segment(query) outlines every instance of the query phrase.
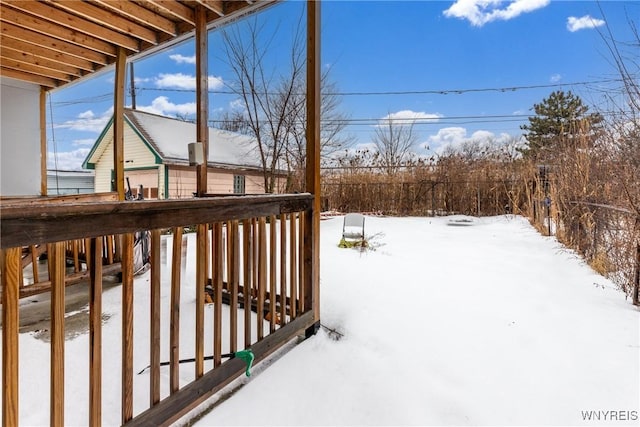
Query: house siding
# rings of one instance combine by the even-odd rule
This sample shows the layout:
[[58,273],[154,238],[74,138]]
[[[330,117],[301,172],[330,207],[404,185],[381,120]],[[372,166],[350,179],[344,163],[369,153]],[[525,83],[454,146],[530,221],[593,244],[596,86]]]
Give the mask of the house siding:
[[[125,168],[125,178],[129,178],[129,182],[132,192],[137,195],[139,186],[142,185],[144,193],[144,198],[148,199],[153,198],[155,199],[160,198],[160,190],[159,169],[164,169],[161,167],[154,167],[150,168],[129,170]],[[125,183],[125,189],[126,187],[126,181]]]
[[0,139],[0,196],[30,196],[41,195],[41,172],[40,157],[41,153],[40,136],[40,126],[38,112],[40,108],[40,87],[0,76]]
[[[129,181],[133,194],[137,192],[139,185],[143,185],[146,198],[151,197],[161,199],[192,198],[197,186],[196,182],[195,167],[187,166],[187,159],[162,158],[163,154],[150,139],[149,135],[134,122],[125,119],[124,136],[124,163],[125,178],[129,177]],[[240,166],[225,168],[208,168],[208,183],[206,192],[212,194],[234,194],[234,176],[240,175],[245,177],[245,194],[264,194],[264,187],[262,173],[258,170],[247,170]],[[112,191],[113,168],[113,127],[112,122],[101,135],[98,145],[92,153],[86,163],[92,166],[95,171],[95,192],[107,192]],[[277,181],[285,182],[287,178],[281,178]],[[278,184],[276,191],[282,189]]]
[[[127,125],[125,125],[124,132],[124,149],[125,171],[135,169],[157,167],[155,155],[133,130]],[[106,146],[95,165],[95,192],[106,192],[111,191],[111,181],[113,166],[113,132],[111,127],[105,135],[105,140]],[[156,179],[152,187],[161,187]],[[134,182],[130,182],[133,188]]]
[[[224,170],[209,168],[208,173],[208,179],[207,192],[214,194],[233,194],[234,175],[245,175],[245,190],[246,194],[260,194],[264,193],[264,187],[261,173],[233,170]],[[169,166],[168,177],[168,186],[169,198],[192,198],[193,194],[196,190],[196,176],[194,168],[175,166]]]

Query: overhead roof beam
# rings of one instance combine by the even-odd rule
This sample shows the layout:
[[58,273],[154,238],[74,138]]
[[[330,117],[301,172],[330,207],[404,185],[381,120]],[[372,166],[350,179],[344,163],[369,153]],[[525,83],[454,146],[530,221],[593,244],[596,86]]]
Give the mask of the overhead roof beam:
[[17,70],[5,68],[4,66],[0,67],[2,76],[12,78],[18,80],[25,81],[42,86],[49,88],[54,88],[59,86],[59,82],[54,79]]
[[75,56],[64,54],[58,51],[39,45],[32,44],[24,41],[8,37],[0,36],[0,44],[3,50],[6,49],[12,49],[19,52],[33,55],[34,57],[41,58],[53,61],[64,66],[68,66],[89,72],[94,71],[94,66],[91,61],[79,58]]
[[209,10],[215,13],[219,16],[221,17],[225,16],[225,12],[224,3],[222,0],[196,0],[197,2]]
[[2,66],[5,68],[21,71],[28,74],[34,74],[43,76],[51,78],[57,80],[68,82],[72,80],[69,74],[63,72],[52,70],[48,68],[37,65],[21,62],[7,58],[3,58]]
[[101,8],[82,1],[72,1],[46,0],[57,7],[68,11],[80,16],[97,24],[125,34],[132,34],[137,38],[154,45],[157,44],[157,37],[154,31],[132,21],[119,19],[118,15],[111,11],[107,10]]
[[144,24],[152,27],[161,32],[173,37],[177,35],[176,26],[172,21],[154,13],[154,12],[138,5],[130,1],[94,0],[92,0],[92,2],[126,17],[126,18],[136,22],[139,24]]
[[[97,51],[110,56],[115,57],[116,49],[113,45],[90,35],[54,24],[38,17],[30,14],[21,13],[17,10],[6,7],[3,5],[0,9],[0,20],[16,25],[20,27],[27,28],[44,35],[49,36]],[[11,5],[30,4],[34,2],[16,2]]]
[[194,10],[178,2],[172,1],[152,0],[148,0],[148,3],[152,4],[159,9],[158,10],[168,14],[178,19],[187,23],[194,28],[195,25],[195,15]]
[[2,35],[17,40],[27,40],[32,44],[56,51],[66,55],[71,55],[81,59],[85,59],[97,64],[104,65],[108,63],[107,56],[101,53],[85,49],[78,45],[54,38],[47,35],[19,27],[3,20],[4,16],[0,15],[0,20],[3,21],[2,30]]
[[[45,3],[30,1],[9,2],[12,8],[28,13],[42,20],[40,27],[46,29],[40,32],[47,33],[60,26],[60,31],[67,29],[77,33],[82,33],[88,37],[119,46],[121,46],[133,52],[138,52],[140,48],[139,43],[136,39],[127,35],[114,31],[62,10]],[[50,24],[54,24],[53,28]]]
[[64,64],[60,63],[57,61],[36,56],[31,53],[13,49],[13,48],[3,45],[3,58],[29,65],[38,67],[47,68],[51,71],[65,73],[69,75],[73,75],[78,77],[82,75],[81,71],[77,68]]

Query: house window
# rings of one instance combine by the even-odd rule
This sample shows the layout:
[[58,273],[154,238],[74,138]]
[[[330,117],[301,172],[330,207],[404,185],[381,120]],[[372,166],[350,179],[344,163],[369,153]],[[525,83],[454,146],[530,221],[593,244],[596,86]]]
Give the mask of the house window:
[[245,192],[245,176],[241,175],[234,175],[234,194],[244,194]]

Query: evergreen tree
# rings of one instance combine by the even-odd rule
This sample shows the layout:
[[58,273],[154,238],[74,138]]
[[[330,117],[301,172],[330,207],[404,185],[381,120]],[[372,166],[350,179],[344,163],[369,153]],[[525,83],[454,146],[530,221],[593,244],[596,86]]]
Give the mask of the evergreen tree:
[[535,116],[529,117],[529,124],[520,126],[526,132],[524,136],[528,143],[521,151],[525,157],[548,161],[552,159],[554,150],[565,144],[570,144],[577,136],[584,137],[586,132],[593,136],[603,119],[598,113],[589,113],[589,107],[583,104],[582,100],[571,92],[555,91],[540,103],[534,105]]

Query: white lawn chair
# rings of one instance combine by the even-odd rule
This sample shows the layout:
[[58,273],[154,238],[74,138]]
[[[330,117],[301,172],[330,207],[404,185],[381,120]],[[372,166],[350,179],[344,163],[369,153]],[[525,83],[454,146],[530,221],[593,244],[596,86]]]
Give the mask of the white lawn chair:
[[357,213],[349,213],[344,217],[342,237],[345,240],[358,240],[362,241],[365,237],[364,230],[364,225],[365,219],[364,215]]

